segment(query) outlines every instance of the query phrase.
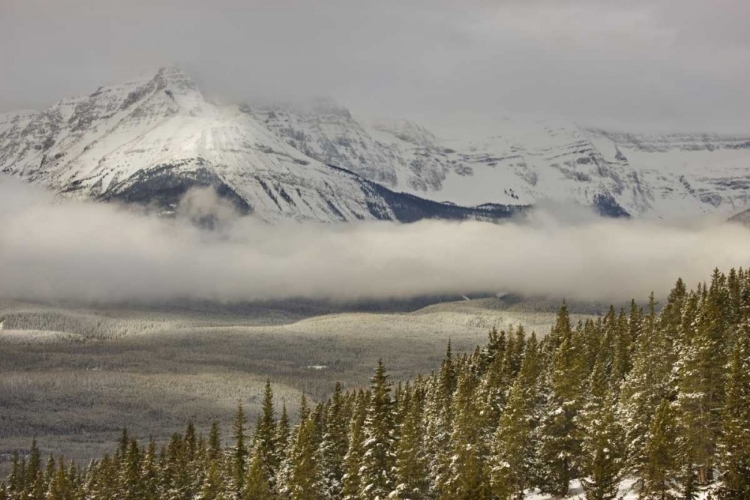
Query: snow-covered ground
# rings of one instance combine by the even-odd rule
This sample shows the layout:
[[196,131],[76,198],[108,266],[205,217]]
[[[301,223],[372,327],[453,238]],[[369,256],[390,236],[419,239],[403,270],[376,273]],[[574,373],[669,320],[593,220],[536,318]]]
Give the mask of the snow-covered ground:
[[[622,500],[637,500],[638,496],[637,492],[633,491],[634,480],[630,479],[622,480],[618,494],[618,498]],[[571,482],[570,494],[564,498],[574,499],[584,499],[585,497],[584,493],[578,480]],[[525,495],[525,500],[555,500],[556,497],[548,495],[542,494],[537,491],[535,492],[530,492]],[[697,499],[699,500],[703,500],[707,497],[708,493],[707,491],[698,494]]]

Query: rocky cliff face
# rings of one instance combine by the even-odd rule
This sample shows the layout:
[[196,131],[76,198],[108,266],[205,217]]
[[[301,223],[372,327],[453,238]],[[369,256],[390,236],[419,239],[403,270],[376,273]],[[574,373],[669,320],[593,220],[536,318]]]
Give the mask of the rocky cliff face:
[[750,137],[705,135],[638,135],[580,128],[570,123],[530,122],[504,122],[490,129],[454,138],[443,138],[410,121],[394,120],[370,124],[359,121],[345,108],[327,99],[299,105],[267,106],[219,106],[209,102],[186,74],[175,68],[165,68],[152,75],[118,85],[103,87],[87,97],[66,99],[45,110],[0,114],[0,171],[52,188],[62,196],[126,201],[171,210],[183,194],[193,186],[212,186],[244,213],[253,213],[270,222],[284,219],[334,221],[370,219],[414,220],[421,217],[495,218],[547,199],[591,205],[605,215],[662,218],[689,217],[710,213],[734,214],[748,207],[750,182]]

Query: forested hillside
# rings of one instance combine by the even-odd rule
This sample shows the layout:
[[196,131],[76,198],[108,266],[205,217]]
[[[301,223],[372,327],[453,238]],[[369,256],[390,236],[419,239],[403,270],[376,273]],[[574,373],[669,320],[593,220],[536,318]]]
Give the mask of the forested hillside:
[[469,355],[453,356],[450,345],[438,371],[403,384],[391,385],[383,363],[378,364],[369,388],[344,392],[338,384],[331,398],[314,406],[303,398],[294,419],[274,399],[271,383],[267,383],[263,408],[254,430],[248,429],[241,404],[233,427],[223,439],[217,424],[203,437],[192,424],[166,444],[140,443],[124,433],[115,453],[83,466],[52,457],[44,463],[35,443],[27,455],[14,457],[13,471],[0,491],[0,499],[326,499],[448,499],[453,500],[520,499],[532,489],[558,497],[566,496],[573,480],[580,480],[586,499],[614,499],[624,478],[632,478],[635,495],[647,499],[690,499],[709,492],[720,499],[750,499],[750,271],[732,270],[727,276],[716,270],[708,283],[689,291],[680,279],[664,304],[657,304],[652,296],[645,310],[633,303],[629,311],[611,309],[604,317],[572,325],[565,303],[561,308],[554,329],[540,341],[520,328],[490,332],[487,344]]

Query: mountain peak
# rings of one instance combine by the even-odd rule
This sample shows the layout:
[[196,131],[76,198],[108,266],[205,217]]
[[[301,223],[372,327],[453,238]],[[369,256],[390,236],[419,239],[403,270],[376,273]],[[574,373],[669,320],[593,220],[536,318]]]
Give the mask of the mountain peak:
[[197,87],[190,75],[181,68],[175,65],[170,65],[159,68],[153,79],[159,84],[164,87],[174,87],[178,89],[197,90]]

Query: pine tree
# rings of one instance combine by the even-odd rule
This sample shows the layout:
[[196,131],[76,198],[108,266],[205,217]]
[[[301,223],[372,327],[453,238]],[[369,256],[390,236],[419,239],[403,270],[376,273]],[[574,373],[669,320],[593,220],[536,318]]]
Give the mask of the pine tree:
[[671,500],[676,499],[674,492],[677,485],[675,479],[678,473],[677,457],[674,452],[674,444],[677,432],[674,411],[667,400],[663,400],[656,410],[645,445],[646,463],[639,478],[640,485],[639,490],[640,498],[664,500]]
[[245,474],[247,469],[247,449],[245,443],[245,426],[246,420],[241,402],[239,403],[236,417],[233,426],[233,437],[235,445],[233,451],[232,470],[232,474],[235,484],[235,491],[240,492],[243,490]]
[[723,473],[722,477],[723,483],[720,493],[721,498],[730,499],[750,498],[750,322],[745,321],[739,331],[731,357],[728,380],[726,402],[723,413],[723,435],[721,441],[721,461]]
[[580,455],[581,437],[577,419],[581,402],[581,386],[583,369],[580,356],[576,351],[573,333],[569,325],[565,326],[564,322],[568,316],[565,306],[559,313],[557,326],[560,332],[559,347],[555,353],[550,380],[550,393],[544,418],[540,428],[540,439],[539,456],[545,471],[542,476],[543,482],[540,486],[542,491],[560,496],[567,494],[570,481],[575,477],[576,465],[575,461]]
[[208,466],[208,471],[205,479],[203,483],[200,495],[201,500],[218,500],[222,498],[223,492],[223,487],[222,480],[216,460],[211,460]]
[[385,499],[395,488],[392,475],[394,459],[393,452],[394,448],[390,386],[384,365],[380,359],[371,383],[371,396],[364,424],[364,437],[362,463],[360,471],[361,476],[360,495],[362,500]]
[[549,333],[544,340],[542,348],[542,354],[547,362],[552,362],[557,351],[566,338],[572,337],[572,328],[569,311],[566,301],[564,301],[557,314],[556,321]]
[[611,374],[611,378],[615,384],[615,389],[619,391],[620,385],[628,376],[632,368],[632,338],[628,329],[628,321],[624,310],[621,309],[613,326],[615,333],[615,350]]
[[536,335],[532,333],[531,339],[527,343],[519,376],[514,381],[509,397],[508,405],[501,419],[493,440],[491,463],[491,485],[493,494],[501,500],[521,499],[526,488],[530,486],[530,479],[532,475],[532,463],[534,446],[533,431],[538,422],[536,417],[537,387],[539,372],[539,356]]
[[724,376],[726,360],[726,324],[725,315],[728,303],[728,292],[725,285],[725,277],[717,271],[714,272],[711,286],[700,306],[692,335],[683,338],[678,368],[679,388],[678,398],[682,440],[683,460],[694,464],[697,468],[699,484],[706,485],[710,480],[710,474],[715,465],[717,439],[721,429],[721,417],[720,410],[723,405],[724,395]]
[[273,479],[275,476],[279,465],[278,458],[276,451],[276,428],[275,413],[273,399],[273,391],[268,378],[265,385],[264,394],[262,405],[262,411],[254,433],[252,447],[257,450],[263,465],[266,469],[266,474],[271,481],[271,488],[273,488]]
[[254,448],[246,475],[242,484],[241,496],[242,500],[273,500],[274,496],[270,486],[270,479],[267,473],[267,468],[265,464],[259,447]]
[[660,403],[671,395],[670,381],[672,369],[670,362],[673,356],[658,326],[655,301],[652,293],[649,305],[649,314],[644,318],[638,313],[631,312],[631,321],[637,321],[641,328],[640,333],[633,333],[633,324],[630,325],[631,334],[637,338],[633,358],[633,367],[621,388],[619,418],[625,424],[625,441],[627,445],[626,453],[630,471],[637,477],[641,477],[647,464],[646,446],[652,419]]
[[450,438],[451,463],[445,483],[441,486],[442,498],[454,500],[480,500],[489,498],[489,491],[487,478],[487,451],[483,431],[481,409],[475,396],[477,381],[470,370],[463,370],[459,378],[458,386],[454,402],[454,429]]
[[32,487],[37,480],[43,473],[41,455],[37,444],[36,439],[32,439],[31,449],[30,447],[29,455],[25,470],[25,483],[27,487]]
[[185,447],[186,459],[189,463],[195,460],[198,449],[198,442],[195,427],[192,421],[189,421],[186,430],[184,437],[184,443]]
[[423,408],[424,404],[424,394],[421,380],[418,380],[408,401],[408,407],[401,426],[399,439],[396,446],[395,459],[395,472],[396,488],[393,498],[400,500],[423,500],[428,498],[429,488],[429,467],[424,440]]
[[209,434],[208,447],[208,456],[209,460],[214,461],[218,460],[221,453],[222,444],[221,443],[221,433],[217,422],[212,422]]
[[142,500],[144,497],[144,489],[141,479],[141,472],[142,460],[140,450],[135,440],[131,440],[128,450],[123,458],[119,481],[120,485],[119,487],[123,500]]
[[348,430],[341,384],[336,382],[334,392],[330,400],[330,405],[327,411],[326,420],[327,424],[321,447],[323,466],[327,495],[332,500],[337,500],[341,498],[342,482],[344,471],[344,460],[348,449],[347,434]]
[[295,433],[289,456],[290,469],[288,474],[286,483],[281,491],[283,498],[291,500],[316,500],[325,498],[325,483],[320,454],[318,448],[318,441],[315,417],[312,415],[300,423]]
[[275,437],[276,445],[277,463],[281,464],[285,457],[291,433],[290,421],[287,410],[286,403],[282,401],[282,411],[276,426]]
[[615,414],[615,397],[610,393],[604,363],[601,359],[596,363],[588,383],[589,387],[587,401],[581,415],[584,437],[582,446],[581,481],[587,500],[614,500],[617,495],[624,468],[624,454],[621,428]]
[[[431,482],[437,490],[447,480],[450,463],[450,438],[453,427],[453,396],[456,388],[457,378],[457,362],[453,358],[451,346],[449,341],[446,354],[443,360],[437,378],[433,377],[428,395],[425,413],[428,417],[426,423],[426,446],[428,455],[431,459],[430,468],[430,476]],[[505,348],[505,337],[494,329],[490,334],[490,341],[488,351],[492,363],[499,362],[498,358],[502,359]]]
[[69,479],[63,458],[59,457],[57,470],[50,481],[46,495],[46,500],[72,500],[73,493],[73,489]]
[[367,411],[370,397],[369,392],[359,391],[356,397],[348,434],[348,449],[344,461],[344,475],[342,479],[342,497],[346,500],[358,500],[362,484],[360,472],[363,461],[365,436],[364,431],[365,420],[367,416]]
[[158,469],[158,460],[155,441],[150,438],[147,450],[144,457],[142,469],[141,471],[143,484],[142,497],[145,500],[157,500],[159,492],[158,489],[159,484]]

